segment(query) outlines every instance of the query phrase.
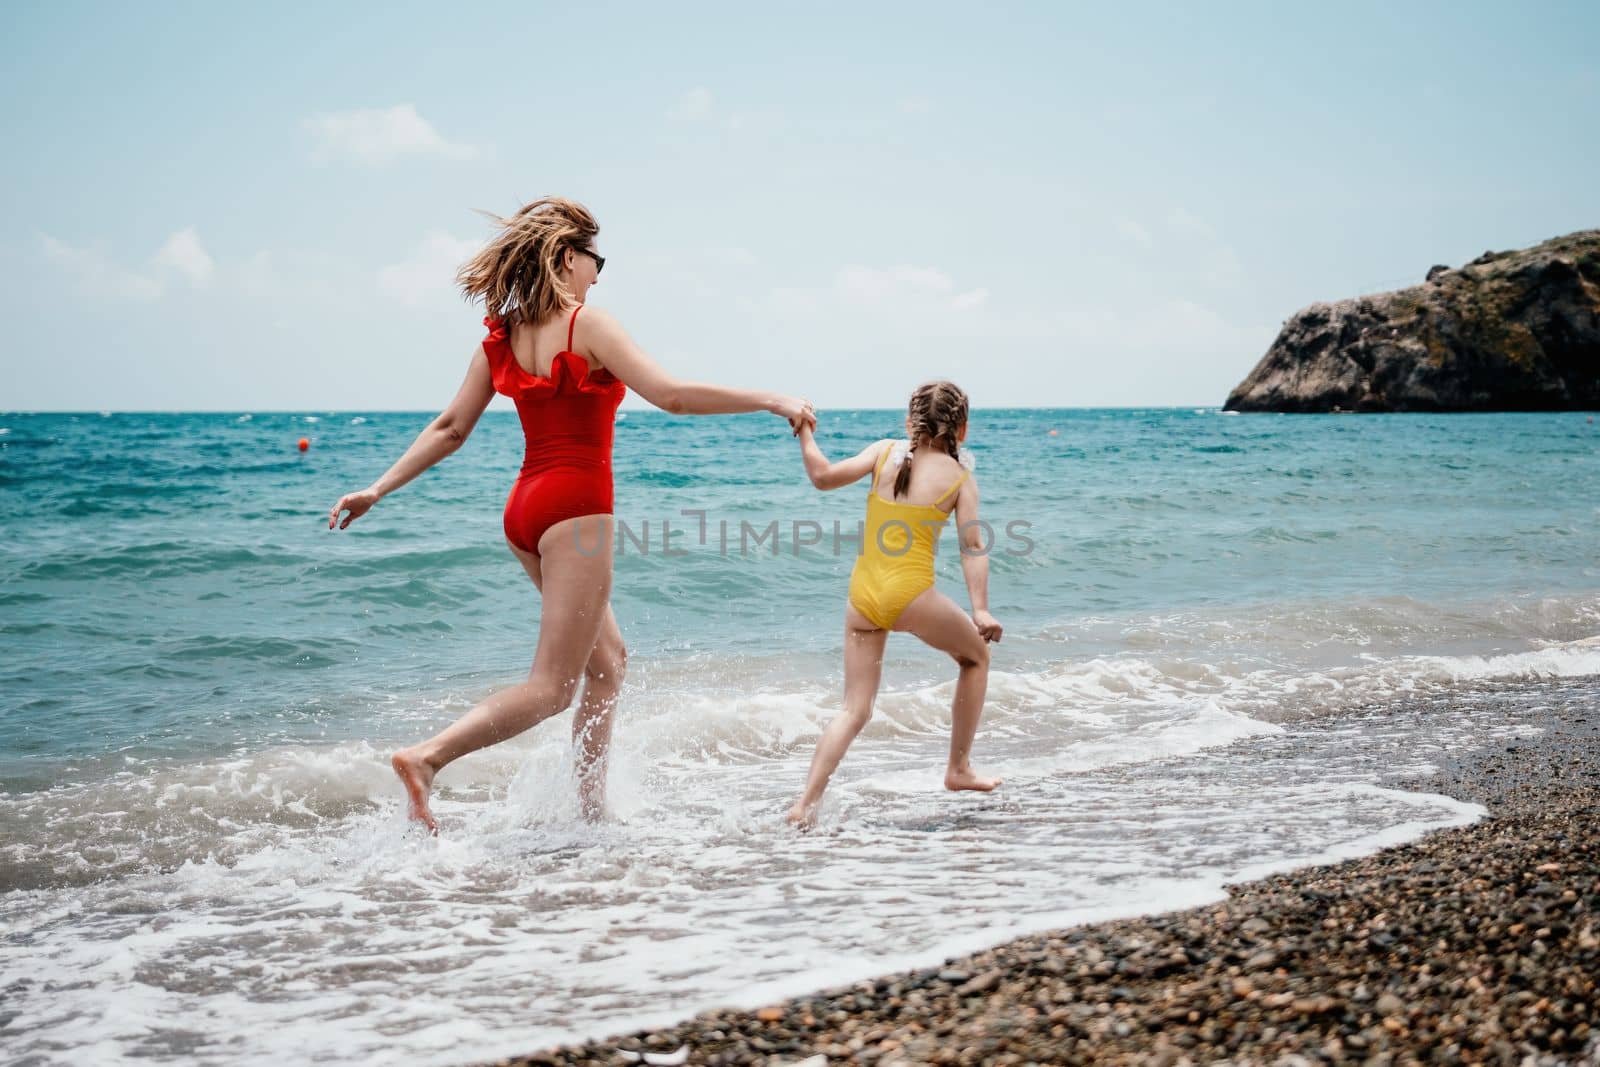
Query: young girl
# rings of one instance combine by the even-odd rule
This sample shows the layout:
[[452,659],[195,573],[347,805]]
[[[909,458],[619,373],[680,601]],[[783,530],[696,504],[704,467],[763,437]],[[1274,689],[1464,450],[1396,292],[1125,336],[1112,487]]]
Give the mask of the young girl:
[[[987,642],[1001,640],[1002,627],[987,610],[988,561],[978,519],[979,498],[976,483],[958,461],[958,446],[967,437],[967,396],[953,383],[938,380],[921,386],[911,397],[906,425],[909,442],[879,441],[846,460],[831,464],[818,447],[809,425],[799,429],[804,464],[811,482],[822,491],[838,488],[871,474],[862,549],[852,572],[846,608],[844,712],[829,723],[818,743],[803,795],[788,812],[787,820],[802,827],[813,826],[824,790],[845,751],[869,719],[880,682],[883,654],[889,630],[907,631],[956,659],[959,675],[952,704],[952,736],[945,782],[946,789],[990,791],[1001,781],[976,775],[970,764],[970,750],[983,707],[989,664]],[[970,617],[934,586],[933,550],[952,509],[956,515],[962,548],[962,566],[973,610]]]

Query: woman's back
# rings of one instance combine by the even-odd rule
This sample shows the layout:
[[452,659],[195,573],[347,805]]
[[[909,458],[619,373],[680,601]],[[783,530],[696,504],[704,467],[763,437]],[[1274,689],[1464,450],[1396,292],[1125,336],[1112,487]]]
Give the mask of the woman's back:
[[[552,316],[540,323],[519,322],[509,327],[506,340],[514,360],[524,370],[534,377],[549,377],[558,353],[576,349],[575,312]],[[591,374],[604,368],[585,353],[581,353]]]
[[[615,413],[626,393],[626,387],[606,369],[593,365],[585,355],[572,350],[580,304],[565,319],[508,328],[503,320],[487,317],[483,321],[490,332],[483,342],[495,390],[514,399],[526,438],[523,474],[556,469],[589,469],[609,475]],[[524,346],[520,353],[513,342],[515,334]],[[567,347],[559,347],[554,337],[564,337]]]

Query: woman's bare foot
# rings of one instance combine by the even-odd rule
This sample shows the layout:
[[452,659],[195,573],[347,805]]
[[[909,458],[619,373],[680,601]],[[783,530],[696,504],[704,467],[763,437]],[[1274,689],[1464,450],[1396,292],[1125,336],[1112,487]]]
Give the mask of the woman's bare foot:
[[586,793],[580,795],[580,813],[582,818],[591,823],[602,823],[616,821],[614,815],[606,803],[603,791],[598,794]]
[[587,766],[580,766],[575,777],[581,817],[590,822],[604,822],[612,820],[612,814],[607,803],[606,784],[606,767],[604,762]]
[[800,830],[807,831],[813,829],[816,825],[819,804],[806,805],[800,802],[796,802],[785,816],[786,822]]
[[403,783],[409,799],[409,819],[423,822],[431,834],[438,835],[438,824],[429,809],[428,799],[436,769],[411,749],[404,749],[394,754],[391,760],[392,767]]
[[1002,783],[1002,779],[980,777],[969,767],[960,769],[948,767],[945,779],[945,789],[953,791],[977,791],[986,792],[991,791]]

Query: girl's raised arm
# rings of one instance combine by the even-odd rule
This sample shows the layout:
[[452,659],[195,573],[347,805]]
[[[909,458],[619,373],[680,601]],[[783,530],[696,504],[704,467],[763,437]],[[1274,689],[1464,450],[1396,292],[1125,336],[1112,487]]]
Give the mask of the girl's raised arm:
[[871,472],[884,447],[889,444],[889,439],[882,439],[868,446],[854,456],[836,463],[830,463],[816,443],[810,426],[802,426],[799,433],[803,459],[808,477],[817,489],[829,490],[853,483]]

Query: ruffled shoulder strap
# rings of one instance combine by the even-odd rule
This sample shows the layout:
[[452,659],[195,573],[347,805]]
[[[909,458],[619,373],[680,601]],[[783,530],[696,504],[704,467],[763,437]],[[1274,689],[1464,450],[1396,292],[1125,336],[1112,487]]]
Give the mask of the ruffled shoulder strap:
[[482,320],[487,332],[481,343],[489,364],[492,385],[496,392],[514,397],[518,367],[511,350],[508,327],[505,319],[486,314]]
[[[488,332],[482,344],[489,361],[492,381],[496,391],[511,397],[551,397],[564,392],[607,395],[620,403],[626,391],[625,385],[605,368],[598,368],[591,373],[585,358],[569,349],[559,353],[554,358],[549,375],[537,375],[526,370],[517,362],[510,345],[508,328],[503,319],[487,316],[482,320]],[[569,322],[569,345],[572,326]]]
[[509,346],[509,340],[508,329],[504,319],[486,315],[482,320],[487,332],[482,342],[485,349],[492,361],[502,355]]

